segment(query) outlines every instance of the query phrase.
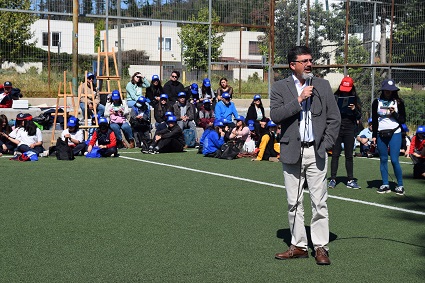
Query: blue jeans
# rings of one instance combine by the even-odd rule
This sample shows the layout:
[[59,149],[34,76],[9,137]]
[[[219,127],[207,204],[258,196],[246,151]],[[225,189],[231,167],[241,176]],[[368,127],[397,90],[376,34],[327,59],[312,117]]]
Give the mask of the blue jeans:
[[129,124],[129,123],[126,122],[122,124],[112,123],[110,123],[110,128],[114,131],[115,137],[116,135],[117,140],[121,141],[123,140],[121,132],[121,128],[124,133],[126,140],[129,141],[133,139],[133,135],[131,127]]
[[[104,105],[99,103],[98,105],[97,103],[97,108],[96,110],[97,114],[101,115],[99,116],[104,116],[105,107]],[[82,111],[82,115],[84,118],[85,112],[85,103],[81,103],[80,101],[80,107]],[[88,115],[90,115],[90,112],[93,112],[91,111],[88,111]],[[90,117],[89,117],[87,118],[92,118]]]
[[401,167],[399,161],[399,157],[401,145],[401,141],[402,137],[401,133],[394,133],[391,138],[381,138],[378,134],[377,141],[377,149],[379,153],[380,159],[380,169],[383,185],[389,185],[388,174],[389,174],[388,169],[388,146],[389,148],[389,153],[394,172],[397,180],[398,186],[403,186],[402,173]]
[[127,104],[129,109],[130,109],[135,105],[136,101],[132,100],[127,100]]

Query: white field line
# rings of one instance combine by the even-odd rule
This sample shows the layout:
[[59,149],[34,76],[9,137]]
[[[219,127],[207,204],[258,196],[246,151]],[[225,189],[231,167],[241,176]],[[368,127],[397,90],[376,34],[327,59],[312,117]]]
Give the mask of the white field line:
[[[285,186],[276,184],[259,181],[251,179],[244,178],[228,175],[200,170],[181,166],[152,161],[134,158],[120,155],[119,158],[122,158],[135,161],[153,164],[157,165],[162,166],[170,167],[200,173],[232,179],[253,183],[272,187],[281,188],[285,188]],[[348,198],[330,195],[327,195],[332,198],[345,201],[350,202],[362,204],[398,211],[425,216],[425,212],[418,211],[401,208],[370,202]],[[308,193],[306,190],[304,193]]]

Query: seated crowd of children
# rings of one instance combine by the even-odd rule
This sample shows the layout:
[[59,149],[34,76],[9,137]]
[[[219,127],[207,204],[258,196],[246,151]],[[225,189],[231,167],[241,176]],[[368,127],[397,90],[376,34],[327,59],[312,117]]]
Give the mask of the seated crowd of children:
[[[169,102],[167,94],[161,94],[153,105],[153,114],[155,118],[155,124],[151,120],[151,101],[144,96],[140,96],[131,108],[127,106],[127,101],[122,99],[119,91],[114,90],[109,96],[104,109],[104,116],[90,112],[91,118],[90,125],[98,125],[98,127],[89,127],[86,138],[84,130],[80,129],[81,121],[76,117],[70,116],[67,121],[67,127],[61,134],[61,138],[71,149],[73,156],[84,155],[91,155],[94,148],[97,155],[103,157],[118,156],[118,149],[139,147],[143,153],[181,152],[187,147],[197,147],[204,156],[214,156],[218,157],[223,145],[230,144],[239,157],[245,156],[251,157],[255,160],[265,160],[276,161],[279,155],[278,136],[278,126],[265,117],[260,95],[255,95],[249,110],[247,118],[238,114],[235,106],[228,93],[224,92],[219,99],[201,98],[198,93],[195,98],[184,92],[178,93],[177,101],[173,104]],[[46,149],[43,145],[41,130],[33,120],[31,115],[20,113],[11,127],[5,114],[0,116],[0,121],[2,125],[0,141],[1,148],[0,155],[4,154],[19,155],[28,151],[34,152],[40,156],[46,156],[54,153],[55,147]],[[197,128],[204,130],[202,137],[197,137]],[[196,142],[188,142],[188,136]],[[191,91],[198,91],[191,85]]]

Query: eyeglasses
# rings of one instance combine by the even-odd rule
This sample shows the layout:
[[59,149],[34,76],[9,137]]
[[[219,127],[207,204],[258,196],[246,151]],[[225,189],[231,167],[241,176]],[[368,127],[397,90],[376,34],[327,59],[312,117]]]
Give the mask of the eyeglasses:
[[297,62],[303,64],[304,65],[308,63],[308,62],[313,63],[313,59],[306,59],[302,60],[296,60],[292,62]]
[[135,76],[140,79],[143,77],[141,76]]
[[171,76],[172,78],[176,78],[177,79],[179,77],[175,76]]

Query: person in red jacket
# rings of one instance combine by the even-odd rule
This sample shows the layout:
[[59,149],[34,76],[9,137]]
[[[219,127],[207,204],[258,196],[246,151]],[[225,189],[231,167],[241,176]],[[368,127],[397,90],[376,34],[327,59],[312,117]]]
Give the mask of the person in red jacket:
[[112,129],[110,129],[108,121],[105,117],[99,117],[99,128],[94,132],[87,149],[87,152],[90,153],[95,145],[99,146],[99,152],[102,157],[118,156],[117,145],[117,140],[115,135]]
[[422,125],[417,128],[416,134],[412,138],[409,150],[409,155],[411,158],[413,162],[414,166],[414,178],[425,178],[425,125]]
[[13,100],[11,96],[12,92],[12,84],[10,81],[6,81],[3,85],[3,93],[0,94],[0,108],[11,108],[12,106]]

